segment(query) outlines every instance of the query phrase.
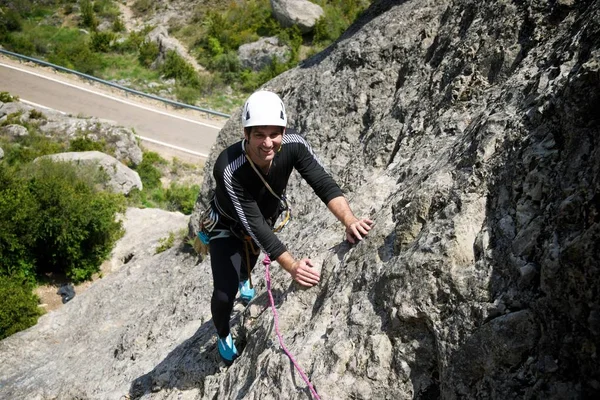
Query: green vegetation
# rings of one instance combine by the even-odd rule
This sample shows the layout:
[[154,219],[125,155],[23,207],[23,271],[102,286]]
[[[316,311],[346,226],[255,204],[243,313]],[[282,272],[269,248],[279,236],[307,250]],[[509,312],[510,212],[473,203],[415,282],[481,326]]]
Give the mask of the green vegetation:
[[129,202],[131,206],[139,207],[158,208],[165,209],[171,211],[179,211],[185,214],[191,214],[198,194],[201,188],[197,185],[182,185],[172,181],[169,186],[164,187],[161,181],[164,171],[171,169],[173,174],[177,175],[177,169],[181,168],[193,171],[197,171],[198,167],[190,165],[181,164],[177,159],[173,160],[172,166],[164,159],[154,152],[144,152],[143,162],[134,168],[138,173],[143,183],[143,191],[133,191],[129,197]]
[[38,306],[38,297],[32,293],[32,285],[21,280],[0,275],[0,297],[2,300],[2,307],[0,307],[0,340],[1,340],[17,332],[28,328],[36,323],[38,318],[42,313]]
[[12,96],[10,93],[6,92],[0,92],[0,102],[7,103],[20,100],[19,99],[18,96]]
[[[162,66],[152,70],[159,52],[157,44],[144,41],[146,34],[154,27],[148,26],[140,32],[127,32],[115,0],[80,0],[78,8],[74,7],[74,0],[56,0],[40,2],[26,1],[10,2],[0,6],[0,43],[9,50],[38,58],[108,80],[128,80],[132,88],[164,96],[167,88],[178,101],[229,112],[240,105],[249,93],[283,72],[295,66],[306,56],[318,52],[338,38],[369,4],[371,0],[313,0],[324,9],[324,15],[317,23],[313,33],[302,35],[297,28],[284,28],[273,18],[269,0],[202,2],[192,12],[191,25],[170,26],[170,33],[186,44],[198,62],[209,71],[198,73],[193,66],[174,52],[168,53]],[[244,68],[238,62],[237,51],[240,46],[268,36],[275,36],[290,49],[285,61],[274,59],[259,72]],[[131,7],[138,16],[150,15],[161,5],[149,0],[136,0]],[[165,82],[169,79],[175,79],[175,84]]]
[[[200,174],[199,167],[182,163],[176,159],[169,162],[152,152],[145,152],[143,161],[136,168],[144,183],[144,190],[133,193],[128,197],[103,191],[106,174],[96,169],[43,159],[33,161],[38,157],[60,152],[96,150],[112,154],[111,144],[102,139],[97,140],[99,126],[92,126],[89,131],[81,131],[74,137],[50,137],[40,132],[38,124],[47,117],[37,110],[23,112],[10,113],[0,128],[15,124],[27,128],[27,135],[0,135],[0,144],[5,154],[0,163],[0,265],[0,296],[3,300],[0,306],[0,339],[35,324],[40,314],[37,298],[31,290],[46,279],[47,274],[66,277],[75,283],[87,280],[99,272],[102,261],[106,259],[122,232],[121,222],[117,221],[116,214],[124,212],[126,205],[146,207],[159,207],[188,214],[192,212],[199,189],[197,185],[187,186],[173,182],[165,186],[161,180],[165,174],[175,180],[180,173]],[[166,248],[172,247],[176,238],[170,236],[160,245]],[[16,100],[8,93],[1,92],[0,101]]]
[[175,240],[175,234],[172,232],[170,232],[168,237],[159,239],[159,245],[155,250],[155,254],[158,254],[163,252],[169,249],[174,246]]
[[2,261],[0,275],[17,277],[34,282],[36,275],[49,272],[64,274],[75,283],[88,279],[99,270],[100,264],[108,255],[121,233],[121,223],[115,221],[115,213],[124,211],[124,199],[118,195],[98,190],[96,185],[106,179],[92,168],[83,171],[69,163],[53,162],[49,160],[40,160],[36,162],[13,167],[0,163],[0,181],[2,185],[0,192],[0,214],[3,224],[0,234],[0,257]]

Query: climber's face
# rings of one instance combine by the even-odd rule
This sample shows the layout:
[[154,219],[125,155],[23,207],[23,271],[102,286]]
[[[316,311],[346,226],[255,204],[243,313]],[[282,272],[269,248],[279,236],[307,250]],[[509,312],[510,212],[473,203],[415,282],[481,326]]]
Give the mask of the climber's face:
[[247,140],[246,151],[254,163],[262,167],[268,167],[278,151],[280,150],[283,136],[285,129],[279,126],[254,126],[245,130],[245,135]]

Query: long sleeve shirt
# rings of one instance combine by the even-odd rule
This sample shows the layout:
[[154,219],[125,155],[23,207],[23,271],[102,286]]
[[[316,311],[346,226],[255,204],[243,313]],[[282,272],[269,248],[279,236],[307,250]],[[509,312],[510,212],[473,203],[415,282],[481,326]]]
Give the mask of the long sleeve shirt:
[[[287,249],[272,231],[273,225],[279,214],[280,202],[266,187],[245,156],[242,140],[225,149],[216,160],[213,172],[216,183],[213,205],[220,215],[240,225],[246,232],[272,259],[276,259]],[[325,204],[335,198],[343,195],[340,188],[319,162],[306,140],[293,129],[288,128],[283,136],[281,149],[275,156],[267,175],[257,170],[280,198],[284,194],[289,178],[294,168],[298,171]]]

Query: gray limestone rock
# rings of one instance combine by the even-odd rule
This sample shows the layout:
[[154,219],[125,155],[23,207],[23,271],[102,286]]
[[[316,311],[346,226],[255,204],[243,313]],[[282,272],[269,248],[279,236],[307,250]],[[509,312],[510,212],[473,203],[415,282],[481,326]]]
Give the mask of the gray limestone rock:
[[302,33],[307,33],[312,31],[317,21],[324,13],[323,9],[318,5],[307,0],[270,0],[274,18],[284,27],[290,27],[296,25]]
[[10,124],[0,128],[0,131],[2,134],[12,138],[19,137],[28,136],[29,132],[26,127],[23,126],[18,124]]
[[[293,255],[310,257],[321,274],[321,284],[303,291],[274,262],[269,273],[281,333],[289,350],[323,399],[593,398],[599,391],[600,273],[597,262],[600,252],[600,138],[598,113],[600,77],[600,2],[511,2],[454,0],[407,2],[377,0],[335,44],[264,86],[278,92],[286,103],[290,125],[300,130],[343,190],[357,216],[369,216],[377,223],[364,241],[354,247],[344,241],[344,229],[295,172],[287,188],[295,216],[279,236]],[[211,280],[210,259],[196,264],[197,259],[175,248],[134,264],[129,263],[29,329],[1,341],[0,397],[12,398],[181,399],[261,398],[306,399],[311,393],[278,345],[261,263],[254,272],[257,297],[248,309],[236,304],[231,325],[242,356],[228,369],[219,362],[210,314]],[[195,210],[205,207],[213,185],[212,167],[219,152],[242,136],[239,110],[221,131],[205,167],[204,182]],[[195,214],[187,225],[193,233],[198,222]]]
[[47,118],[39,123],[38,127],[42,133],[65,139],[70,140],[80,137],[84,137],[94,141],[103,141],[119,161],[133,165],[137,165],[142,161],[143,155],[132,129],[116,125],[114,122],[95,118],[83,118],[69,117],[59,114],[46,113]]
[[290,51],[289,47],[280,44],[277,37],[268,37],[266,38],[262,38],[257,41],[240,46],[238,50],[238,57],[242,67],[258,71],[271,64],[274,58],[281,63],[286,63],[290,57]]
[[80,165],[92,165],[97,166],[100,170],[105,172],[108,176],[107,188],[116,193],[128,194],[135,188],[142,190],[142,182],[137,172],[132,170],[113,157],[104,153],[97,151],[88,151],[84,152],[71,152],[54,154],[42,157],[51,159],[55,161],[71,162]]
[[4,151],[0,146],[0,160],[4,158]]

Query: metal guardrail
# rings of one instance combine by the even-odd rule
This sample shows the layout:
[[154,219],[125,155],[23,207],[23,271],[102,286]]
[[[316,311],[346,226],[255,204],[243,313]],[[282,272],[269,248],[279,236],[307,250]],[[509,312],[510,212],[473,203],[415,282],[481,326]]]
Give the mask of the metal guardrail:
[[9,51],[0,48],[0,53],[2,53],[10,56],[29,61],[61,71],[77,75],[81,77],[107,85],[130,93],[149,98],[169,104],[178,107],[191,109],[202,112],[227,118],[231,115],[216,111],[202,108],[164,98],[132,89],[86,74],[34,58]]

